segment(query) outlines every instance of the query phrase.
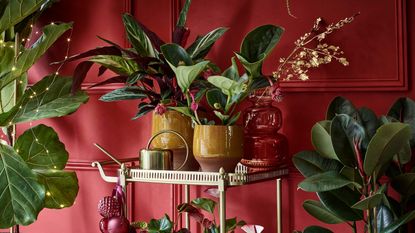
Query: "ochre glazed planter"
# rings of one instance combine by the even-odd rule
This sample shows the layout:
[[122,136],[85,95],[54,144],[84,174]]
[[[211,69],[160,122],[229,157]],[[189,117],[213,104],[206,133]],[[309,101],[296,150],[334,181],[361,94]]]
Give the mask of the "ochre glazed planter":
[[226,172],[234,172],[237,163],[241,160],[243,153],[243,128],[239,126],[206,125],[196,125],[194,133],[193,148],[193,153],[196,159],[199,163],[203,171],[208,172],[218,172],[222,166]]
[[[192,122],[190,118],[178,112],[174,111],[168,111],[161,115],[154,113],[153,111],[152,120],[152,136],[163,130],[173,130],[177,132],[182,135],[190,147],[190,152],[192,152],[193,134]],[[186,154],[186,149],[184,144],[180,138],[173,134],[162,134],[153,140],[152,144],[154,148],[164,149],[168,149],[173,151],[173,168],[176,169],[184,162]],[[199,166],[192,153],[190,153],[188,160],[184,166],[179,170],[186,171],[194,171],[199,169]]]

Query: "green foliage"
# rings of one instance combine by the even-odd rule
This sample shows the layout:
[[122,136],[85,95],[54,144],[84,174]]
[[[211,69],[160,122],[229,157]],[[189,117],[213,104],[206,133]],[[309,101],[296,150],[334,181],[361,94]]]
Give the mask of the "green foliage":
[[68,115],[75,111],[88,100],[88,96],[82,91],[71,93],[72,79],[55,75],[47,76],[27,89],[27,72],[53,44],[58,38],[71,28],[71,24],[63,23],[46,25],[40,38],[28,48],[21,39],[30,34],[31,26],[43,11],[51,5],[53,1],[26,0],[28,1],[1,1],[0,16],[0,124],[7,136],[9,145],[0,144],[0,209],[2,209],[0,216],[0,228],[6,228],[16,225],[29,225],[35,221],[40,211],[44,208],[50,208],[61,209],[72,205],[78,192],[78,181],[75,173],[63,171],[68,159],[68,154],[64,146],[53,129],[44,125],[39,125],[28,129],[14,141],[15,130],[14,126],[18,123]]
[[112,91],[100,97],[100,100],[105,102],[109,102],[122,100],[139,99],[147,98],[147,96],[142,88],[135,86],[126,86],[128,87],[123,87]]
[[227,28],[221,27],[216,29],[215,29],[203,36],[198,37],[190,46],[186,49],[188,54],[190,55],[191,59],[195,60],[204,58],[213,45],[227,30]]
[[206,211],[213,214],[216,204],[217,203],[212,200],[207,198],[197,198],[191,201],[192,205],[198,208]]
[[156,57],[156,52],[152,45],[152,44],[149,38],[144,31],[138,24],[133,17],[133,16],[127,14],[123,14],[123,21],[127,35],[128,39],[133,46],[136,51],[140,54],[146,57]]
[[[303,206],[307,212],[322,222],[331,224],[340,223],[347,221],[352,222],[350,232],[356,232],[356,222],[367,219],[365,228],[370,232],[405,232],[405,224],[415,217],[414,210],[408,207],[408,203],[412,203],[415,192],[415,177],[411,171],[410,162],[412,158],[411,146],[415,117],[412,111],[415,107],[414,102],[407,98],[400,98],[390,109],[387,117],[383,116],[379,117],[370,109],[365,107],[358,109],[347,99],[343,97],[337,97],[328,105],[327,120],[316,123],[312,129],[312,141],[315,151],[303,151],[296,154],[293,158],[294,164],[306,179],[299,184],[300,188],[306,191],[316,192],[320,202],[314,201],[306,201]],[[400,203],[391,198],[388,191],[391,187],[400,194]],[[387,179],[380,179],[385,175],[390,177]]]
[[180,87],[183,93],[188,93],[189,91],[190,86],[192,83],[206,67],[206,65],[210,62],[206,61],[202,61],[194,65],[188,66],[180,65],[176,67],[169,62],[169,64],[172,69],[176,75],[179,87]]

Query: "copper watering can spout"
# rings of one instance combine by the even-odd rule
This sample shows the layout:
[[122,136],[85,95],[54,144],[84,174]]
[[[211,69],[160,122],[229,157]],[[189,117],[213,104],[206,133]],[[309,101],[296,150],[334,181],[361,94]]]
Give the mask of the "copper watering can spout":
[[173,170],[173,153],[171,150],[165,149],[160,149],[156,148],[150,149],[151,144],[154,139],[158,136],[165,133],[170,133],[174,134],[180,138],[184,142],[186,149],[186,156],[184,162],[179,167],[174,170],[179,170],[184,167],[187,162],[189,155],[189,147],[186,141],[183,136],[179,133],[175,131],[171,130],[163,130],[158,132],[150,138],[145,149],[140,150],[140,156],[139,154],[140,164],[140,168],[146,170]]

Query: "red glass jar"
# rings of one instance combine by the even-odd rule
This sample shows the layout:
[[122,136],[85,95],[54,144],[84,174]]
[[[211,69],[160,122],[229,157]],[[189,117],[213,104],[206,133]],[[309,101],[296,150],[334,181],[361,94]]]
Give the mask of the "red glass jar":
[[273,105],[273,101],[270,95],[267,94],[267,91],[262,90],[257,92],[248,99],[254,104],[245,110],[243,115],[244,127],[244,156],[241,163],[251,168],[251,170],[256,171],[273,170],[287,165],[289,161],[288,146],[288,142],[286,137],[278,132],[282,126],[282,114],[280,109]]

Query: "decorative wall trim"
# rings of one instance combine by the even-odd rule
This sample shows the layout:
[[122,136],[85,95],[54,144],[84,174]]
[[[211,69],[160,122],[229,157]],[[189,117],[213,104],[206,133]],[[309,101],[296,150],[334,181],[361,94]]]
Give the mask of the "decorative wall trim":
[[394,57],[396,62],[396,72],[393,76],[387,77],[364,77],[357,79],[348,79],[347,77],[333,80],[328,79],[320,80],[310,80],[306,82],[296,81],[283,82],[281,85],[287,92],[315,92],[348,91],[405,91],[409,89],[408,80],[407,53],[407,33],[406,0],[395,0],[395,10],[394,14],[396,23],[395,27],[396,31],[395,40],[396,38],[396,53]]

